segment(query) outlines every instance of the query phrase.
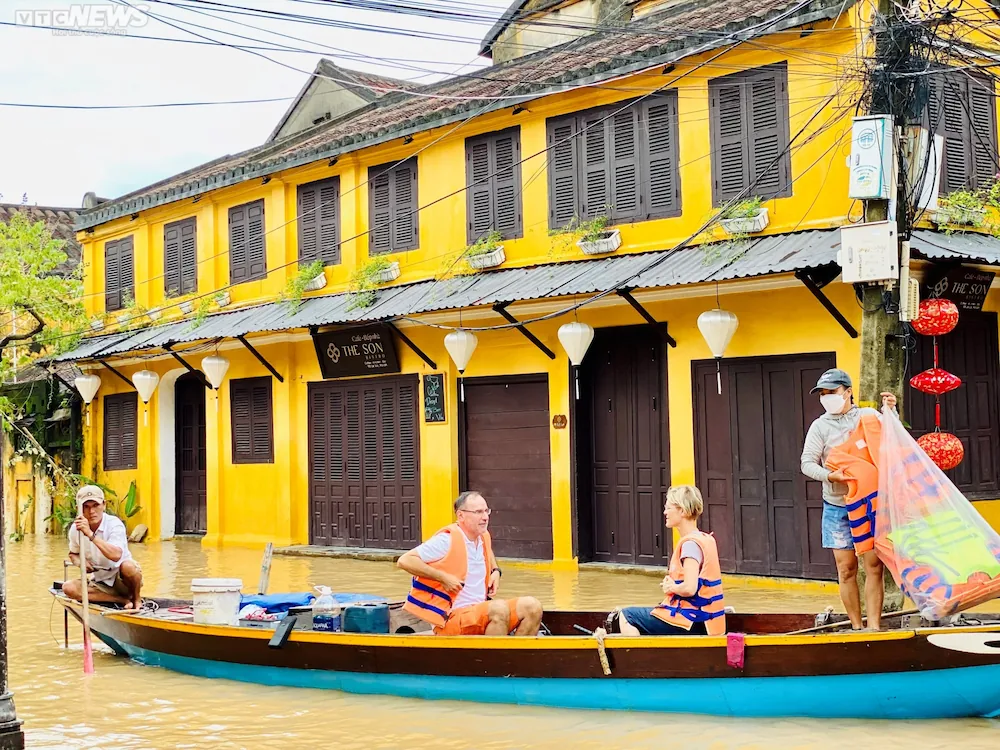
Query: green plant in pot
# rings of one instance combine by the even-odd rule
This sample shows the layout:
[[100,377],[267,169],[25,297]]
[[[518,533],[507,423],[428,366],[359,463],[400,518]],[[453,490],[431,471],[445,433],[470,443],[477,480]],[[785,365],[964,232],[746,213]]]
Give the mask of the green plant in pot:
[[376,298],[375,289],[383,283],[387,275],[391,275],[394,270],[398,277],[398,262],[389,260],[381,255],[371,259],[365,264],[354,271],[350,280],[349,291],[351,298],[347,310],[362,309],[372,306]]
[[317,281],[319,276],[324,273],[324,265],[322,261],[318,260],[304,266],[300,266],[298,273],[288,281],[281,295],[281,300],[287,304],[293,312],[301,306],[303,295]]
[[499,266],[505,261],[505,253],[502,243],[502,234],[498,231],[494,230],[479,238],[475,243],[466,247],[463,252],[466,263],[470,269],[477,270]]
[[937,208],[932,218],[935,224],[949,226],[964,226],[976,228],[982,227],[986,221],[986,205],[987,195],[982,191],[956,190],[939,199]]
[[618,249],[622,243],[619,230],[612,227],[610,217],[606,214],[602,213],[590,219],[582,220],[577,216],[572,219],[563,227],[549,231],[551,236],[563,237],[562,249],[568,249],[574,244],[586,254],[591,255],[611,253]]
[[715,218],[730,237],[736,239],[741,239],[750,234],[762,231],[766,228],[769,222],[769,216],[767,208],[763,206],[763,199],[756,196],[725,205],[717,213]]

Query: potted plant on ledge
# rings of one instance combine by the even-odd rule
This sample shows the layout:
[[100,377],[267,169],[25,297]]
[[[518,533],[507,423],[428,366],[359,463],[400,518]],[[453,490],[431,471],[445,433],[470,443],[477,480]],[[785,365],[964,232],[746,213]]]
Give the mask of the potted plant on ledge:
[[960,226],[980,228],[986,223],[987,210],[983,194],[979,191],[957,190],[939,199],[939,205],[932,215],[932,222],[939,226]]
[[602,214],[588,220],[581,220],[576,216],[564,227],[550,231],[550,235],[568,235],[567,246],[575,239],[575,243],[585,255],[602,255],[615,252],[622,244],[620,232],[617,228],[609,228],[610,220],[607,215]]
[[768,208],[763,206],[763,200],[759,197],[745,199],[721,209],[718,214],[719,223],[730,236],[737,237],[761,232],[769,225],[769,215]]
[[478,239],[475,243],[465,249],[466,262],[471,269],[481,270],[500,266],[505,260],[504,246],[500,244],[502,237],[500,233],[494,230]]
[[398,261],[390,261],[383,257],[376,257],[370,259],[367,263],[356,270],[352,275],[349,290],[351,297],[348,310],[361,309],[369,307],[375,302],[375,288],[381,284],[390,282],[398,278],[400,274],[400,269]]

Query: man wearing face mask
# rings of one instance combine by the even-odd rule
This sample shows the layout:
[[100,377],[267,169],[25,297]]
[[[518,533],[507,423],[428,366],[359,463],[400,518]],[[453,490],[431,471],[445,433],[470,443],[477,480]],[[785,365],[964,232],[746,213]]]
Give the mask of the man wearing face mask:
[[[810,393],[818,393],[825,413],[813,422],[807,433],[801,457],[801,470],[806,476],[823,483],[822,545],[833,551],[837,568],[840,592],[846,611],[854,629],[862,629],[860,593],[857,580],[858,560],[854,548],[846,502],[848,490],[843,472],[826,469],[826,462],[832,448],[844,443],[858,426],[863,415],[880,415],[876,409],[858,407],[854,403],[851,377],[844,371],[836,368],[824,372]],[[883,567],[874,550],[863,555],[866,576],[865,597],[869,628],[879,629],[883,600]],[[895,410],[897,399],[892,393],[881,393],[882,403]]]

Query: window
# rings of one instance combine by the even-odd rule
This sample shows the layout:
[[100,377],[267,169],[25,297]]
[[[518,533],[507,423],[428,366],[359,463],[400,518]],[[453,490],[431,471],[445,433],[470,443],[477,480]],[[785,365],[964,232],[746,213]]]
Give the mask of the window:
[[107,312],[119,310],[126,306],[129,300],[134,299],[134,264],[133,237],[129,236],[122,239],[105,243],[105,304]]
[[388,164],[369,168],[369,255],[375,255],[398,252],[417,248],[419,243],[417,188],[417,165],[415,157],[397,165]]
[[929,128],[944,139],[941,167],[940,192],[945,194],[964,189],[974,190],[986,187],[1000,169],[998,161],[996,112],[993,83],[989,79],[965,72],[951,72],[931,76],[927,113]]
[[230,384],[232,435],[232,452],[234,464],[273,463],[272,408],[272,388],[270,376],[232,380]]
[[192,218],[164,225],[164,245],[165,293],[168,298],[195,293],[197,289],[197,264],[196,219]]
[[297,202],[299,257],[300,264],[308,264],[321,259],[325,265],[335,265],[340,263],[340,239],[339,176],[298,186]]
[[549,188],[550,228],[561,228],[575,218],[590,219],[604,214],[617,223],[678,215],[681,207],[677,134],[677,97],[676,90],[636,102],[624,109],[624,103],[563,117],[550,119],[547,124],[547,144],[549,148]]
[[265,278],[267,274],[264,211],[263,199],[253,202],[229,208],[230,272],[230,283],[235,284]]
[[523,236],[521,203],[519,126],[511,129],[466,139],[467,179],[467,211],[468,243],[472,244],[495,230],[505,239]]
[[714,205],[720,205],[728,201],[759,196],[765,198],[788,196],[792,194],[789,140],[787,86],[787,64],[783,63],[714,79],[709,82],[709,98],[713,191]]
[[104,467],[105,471],[133,469],[137,468],[137,427],[138,393],[128,393],[108,395],[104,399]]

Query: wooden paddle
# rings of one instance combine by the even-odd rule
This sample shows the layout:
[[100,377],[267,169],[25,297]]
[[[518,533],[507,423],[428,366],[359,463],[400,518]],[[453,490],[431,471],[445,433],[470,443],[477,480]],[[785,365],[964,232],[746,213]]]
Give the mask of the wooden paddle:
[[[796,635],[814,633],[842,626],[846,626],[850,627],[850,620],[843,620],[805,629],[790,632],[786,635]],[[919,609],[913,609],[889,613],[883,613],[882,619],[905,616],[919,613]],[[867,615],[861,619],[863,623],[867,623]]]
[[[80,557],[83,631],[84,661],[83,668],[84,674],[94,674],[94,669],[90,629],[89,624],[89,582],[87,573],[88,561],[88,548],[89,540],[82,532],[78,532],[79,538]],[[78,515],[83,518],[83,503],[78,501]]]

